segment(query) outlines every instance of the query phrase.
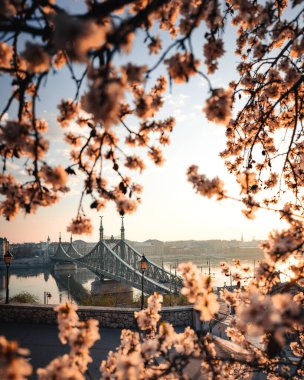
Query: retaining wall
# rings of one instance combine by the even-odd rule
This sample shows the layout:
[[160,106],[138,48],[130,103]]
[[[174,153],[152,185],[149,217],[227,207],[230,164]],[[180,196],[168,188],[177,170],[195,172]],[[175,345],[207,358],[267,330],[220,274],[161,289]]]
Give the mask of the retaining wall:
[[[53,310],[54,305],[41,305],[19,304],[0,304],[0,322],[34,323],[41,324],[56,324],[56,317],[57,313]],[[92,318],[97,319],[101,327],[118,328],[133,328],[137,327],[133,312],[137,309],[125,308],[97,307],[83,307],[78,308],[77,314],[78,313],[80,320],[86,320]],[[195,322],[195,318],[192,306],[179,306],[177,307],[164,307],[161,312],[161,320],[169,322],[176,326],[189,326],[194,327]]]

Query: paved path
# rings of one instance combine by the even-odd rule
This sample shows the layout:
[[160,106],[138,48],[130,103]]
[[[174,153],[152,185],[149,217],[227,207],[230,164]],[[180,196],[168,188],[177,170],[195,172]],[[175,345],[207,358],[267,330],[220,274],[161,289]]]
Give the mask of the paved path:
[[[68,352],[68,345],[62,345],[60,341],[59,342],[57,325],[24,324],[8,323],[0,322],[0,335],[4,335],[8,340],[17,340],[22,347],[30,349],[31,353],[30,362],[34,368],[34,373],[37,368],[44,367],[54,358],[67,352]],[[100,328],[100,333],[101,339],[97,341],[91,350],[91,354],[93,361],[89,366],[89,371],[92,379],[96,380],[100,378],[99,368],[101,361],[107,357],[107,353],[111,350],[114,350],[119,345],[121,329]],[[30,379],[36,379],[35,373]]]

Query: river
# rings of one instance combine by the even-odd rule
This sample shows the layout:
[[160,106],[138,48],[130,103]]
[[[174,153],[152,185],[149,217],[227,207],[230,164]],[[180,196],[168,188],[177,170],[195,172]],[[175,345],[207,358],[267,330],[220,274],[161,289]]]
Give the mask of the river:
[[[91,294],[93,284],[93,293],[102,294],[108,294],[131,293],[131,299],[138,298],[140,292],[136,289],[129,288],[124,285],[111,281],[100,282],[97,276],[86,268],[80,268],[55,272],[51,266],[39,267],[34,267],[24,269],[14,268],[13,261],[10,270],[10,280],[9,284],[10,298],[22,292],[27,292],[33,294],[37,299],[39,303],[44,303],[46,299],[44,294],[50,293],[51,297],[46,301],[51,304],[57,304],[69,299],[77,303],[79,298],[84,298]],[[223,275],[219,265],[219,261],[210,262],[210,271],[214,286],[235,285],[231,278]],[[5,267],[0,267],[0,298],[5,299]],[[209,272],[209,266],[205,257],[204,260],[196,260],[196,265],[200,268],[201,272],[207,275]],[[249,275],[253,276],[254,259],[250,260],[242,260],[242,264],[250,267]],[[165,268],[169,271],[171,265],[171,272],[175,274],[175,264],[164,263]],[[259,258],[255,258],[256,265]]]

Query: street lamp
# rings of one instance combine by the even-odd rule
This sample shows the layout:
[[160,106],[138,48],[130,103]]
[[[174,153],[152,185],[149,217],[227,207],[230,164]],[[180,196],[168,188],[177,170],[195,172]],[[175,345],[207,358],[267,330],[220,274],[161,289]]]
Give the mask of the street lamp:
[[50,292],[44,291],[44,304],[48,304],[49,297],[50,299],[52,296]]
[[70,300],[70,276],[72,275],[68,274],[68,300]]
[[7,272],[6,273],[6,299],[5,303],[8,304],[9,304],[9,269],[13,256],[9,251],[9,248],[6,253],[5,253],[3,257]]
[[142,288],[141,305],[141,311],[144,307],[144,290],[143,292],[144,284],[144,273],[147,268],[148,262],[144,255],[143,255],[140,261],[139,260],[140,269],[142,273]]

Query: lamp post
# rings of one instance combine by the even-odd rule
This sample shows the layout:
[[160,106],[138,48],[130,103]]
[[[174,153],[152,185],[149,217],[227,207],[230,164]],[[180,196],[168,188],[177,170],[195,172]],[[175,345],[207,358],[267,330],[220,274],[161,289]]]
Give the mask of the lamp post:
[[170,302],[170,306],[172,306],[172,287],[171,289],[172,283],[172,279],[171,272],[172,266],[170,263],[170,277],[169,282],[170,280],[170,286],[169,290],[170,296],[169,300]]
[[5,253],[3,257],[5,265],[6,265],[6,299],[5,303],[8,304],[9,304],[9,269],[13,256],[9,251],[9,248],[6,253]]
[[50,299],[52,296],[50,292],[44,291],[44,304],[48,304],[49,297]]
[[210,263],[210,259],[207,260],[208,270],[208,274],[210,278],[211,275],[211,270]]
[[140,261],[139,260],[140,268],[140,269],[142,273],[142,288],[141,305],[141,311],[144,307],[144,277],[144,273],[147,267],[148,263],[148,262],[144,255],[143,255]]
[[68,300],[70,300],[70,276],[72,275],[68,274]]

